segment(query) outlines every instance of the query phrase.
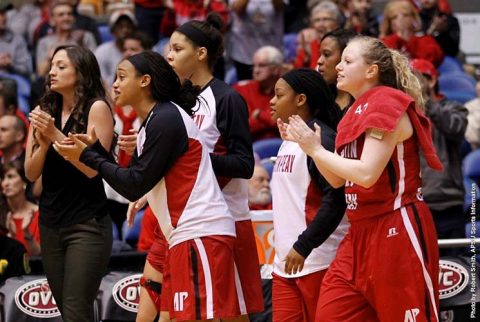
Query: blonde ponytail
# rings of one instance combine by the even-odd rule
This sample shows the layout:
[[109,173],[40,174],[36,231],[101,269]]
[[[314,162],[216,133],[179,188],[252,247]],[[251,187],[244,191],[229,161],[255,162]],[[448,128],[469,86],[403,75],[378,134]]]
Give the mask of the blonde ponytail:
[[395,69],[396,73],[396,77],[397,89],[399,89],[410,95],[415,101],[418,106],[423,110],[424,110],[425,103],[422,94],[422,90],[421,85],[417,77],[413,73],[410,67],[409,62],[407,57],[396,50],[389,49],[392,57],[393,65]]

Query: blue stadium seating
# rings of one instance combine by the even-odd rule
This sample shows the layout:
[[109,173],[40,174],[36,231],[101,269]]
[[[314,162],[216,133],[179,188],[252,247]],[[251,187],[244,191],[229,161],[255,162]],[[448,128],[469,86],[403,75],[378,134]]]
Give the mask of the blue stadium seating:
[[102,43],[109,42],[107,41],[113,40],[113,36],[110,31],[110,27],[109,26],[105,24],[100,24],[102,25],[98,25],[97,29],[98,29]]
[[260,162],[261,164],[266,170],[269,174],[269,175],[271,179],[273,171],[274,163],[270,158],[268,158],[262,159]]
[[144,210],[142,209],[136,214],[133,225],[132,227],[129,227],[127,221],[124,222],[122,228],[122,237],[123,241],[127,243],[133,247],[136,247],[136,245],[138,241],[142,223],[143,216],[144,214]]
[[445,57],[442,63],[438,68],[438,71],[441,75],[450,73],[455,72],[463,72],[463,68],[460,62],[454,57],[449,56],[445,56]]
[[444,94],[448,99],[458,101],[464,103],[476,97],[476,93],[475,89],[476,83],[475,79],[471,76],[465,73],[461,72],[455,72],[439,76],[439,88],[440,92]]
[[472,203],[472,190],[475,189],[476,193],[476,198],[478,201],[478,196],[480,193],[480,189],[478,185],[480,181],[480,150],[474,150],[467,155],[463,160],[463,172],[465,192],[465,198],[464,209],[467,213]]
[[276,156],[279,148],[283,141],[279,138],[267,138],[269,139],[264,139],[256,141],[253,144],[253,151],[258,154],[260,160],[274,156]]
[[289,62],[294,60],[296,56],[297,46],[297,33],[288,33],[290,34],[286,34],[283,36],[284,54],[284,60],[285,62]]

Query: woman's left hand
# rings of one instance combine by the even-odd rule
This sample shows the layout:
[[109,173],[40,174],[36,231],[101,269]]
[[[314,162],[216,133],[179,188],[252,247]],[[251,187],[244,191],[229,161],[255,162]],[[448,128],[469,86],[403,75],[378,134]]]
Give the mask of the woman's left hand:
[[319,125],[315,123],[315,131],[309,128],[305,122],[297,115],[289,117],[289,124],[286,130],[288,139],[295,142],[299,144],[299,145],[306,154],[312,156],[318,149],[322,149],[323,147],[321,143],[321,129]]
[[44,111],[38,109],[34,109],[36,110],[31,111],[29,115],[30,124],[34,128],[44,136],[52,141],[55,137],[55,133],[56,129],[54,122],[54,118]]
[[92,127],[90,134],[75,134],[69,133],[68,137],[60,142],[56,141],[54,142],[53,146],[56,151],[68,161],[75,161],[79,160],[81,154],[86,147],[95,143],[98,139],[95,132],[95,128]]
[[305,258],[301,255],[292,247],[287,255],[285,259],[285,272],[288,274],[295,274],[302,271],[304,266]]

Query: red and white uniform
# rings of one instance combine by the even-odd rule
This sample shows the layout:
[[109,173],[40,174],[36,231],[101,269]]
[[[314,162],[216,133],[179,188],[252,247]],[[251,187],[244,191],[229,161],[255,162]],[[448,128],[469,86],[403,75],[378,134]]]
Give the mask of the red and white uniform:
[[394,131],[403,113],[407,113],[414,129],[414,135],[406,141],[397,144],[389,162],[376,183],[367,189],[347,181],[345,187],[347,211],[351,226],[348,234],[338,249],[337,256],[324,279],[315,321],[438,321],[438,248],[435,227],[430,213],[422,198],[419,159],[419,145],[431,167],[441,170],[441,165],[435,154],[431,139],[430,125],[427,118],[419,111],[411,97],[398,90],[382,86],[369,90],[356,101],[339,124],[336,147],[339,154],[348,159],[361,159],[366,129],[377,129],[384,132]]
[[[333,202],[333,194],[338,194],[337,201],[342,202],[342,191],[335,192],[330,186],[327,187],[319,181],[326,182],[319,174],[312,160],[308,158],[297,143],[284,141],[279,149],[273,172],[271,183],[273,206],[273,220],[275,236],[275,252],[273,276],[272,301],[273,322],[307,322],[314,321],[321,283],[330,264],[334,258],[339,244],[347,232],[348,223],[344,215],[344,205],[334,205],[338,208],[329,208]],[[306,258],[302,271],[289,276],[285,271],[285,259],[290,249],[297,244],[300,235],[305,235],[307,228],[317,216],[323,216],[325,212],[331,212],[343,219],[335,230],[317,247],[312,249],[308,256],[301,254]],[[335,135],[334,131],[321,123],[322,127],[322,142],[332,150]],[[326,230],[326,226],[319,229]]]
[[253,172],[254,161],[248,125],[248,110],[244,101],[240,95],[227,84],[217,79],[212,79],[202,91],[199,96],[199,102],[195,108],[194,120],[200,130],[211,155],[212,164],[225,200],[235,221],[237,236],[235,243],[234,252],[236,272],[236,286],[240,310],[240,314],[254,313],[263,311],[264,307],[255,237],[248,206],[248,182],[246,178],[250,177]]
[[146,193],[150,205],[156,216],[169,245],[164,273],[164,279],[161,304],[171,308],[170,315],[179,321],[188,320],[221,318],[233,316],[238,312],[238,304],[235,300],[235,274],[233,258],[233,245],[235,238],[235,223],[223,198],[211,165],[210,156],[202,141],[199,130],[185,111],[173,103],[158,103],[153,108],[142,125],[138,134],[137,147],[128,168],[123,168],[110,161],[109,156],[98,141],[82,153],[81,161],[93,168],[115,189],[130,200],[136,200]]
[[307,275],[327,268],[334,259],[339,244],[347,232],[348,223],[345,217],[333,234],[320,246],[314,249],[306,259],[303,270],[297,274],[289,275],[285,273],[284,268],[285,264],[284,260],[298,237],[315,217],[322,202],[322,193],[310,176],[307,166],[307,156],[296,142],[284,141],[279,149],[272,176],[271,185],[273,205],[273,220],[275,236],[275,248],[274,273],[285,278],[293,278]]

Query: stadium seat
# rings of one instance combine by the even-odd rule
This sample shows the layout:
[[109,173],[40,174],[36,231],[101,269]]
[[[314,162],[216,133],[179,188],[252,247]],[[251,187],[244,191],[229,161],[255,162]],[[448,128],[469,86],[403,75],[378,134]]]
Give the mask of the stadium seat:
[[109,41],[113,39],[113,36],[110,31],[110,27],[109,26],[105,24],[102,24],[97,27],[97,28],[99,32],[102,44]]
[[276,156],[279,149],[283,141],[279,138],[267,138],[269,139],[264,139],[256,141],[253,144],[253,151],[258,154],[260,160],[274,156]]
[[136,247],[136,245],[138,241],[141,228],[142,224],[143,214],[144,216],[144,210],[142,209],[136,214],[133,225],[132,227],[129,227],[127,221],[124,222],[122,228],[122,237],[123,241],[127,243],[133,247]]
[[442,63],[438,68],[438,72],[442,75],[457,72],[463,72],[463,68],[460,62],[454,57],[449,56],[445,56],[445,57]]
[[476,97],[476,91],[475,89],[476,83],[475,79],[471,76],[465,73],[461,72],[452,73],[440,76],[438,81],[439,87],[440,92],[444,94],[448,99],[458,101],[464,103]]
[[463,72],[456,72],[440,76],[438,81],[439,83],[439,88],[441,92],[446,91],[471,91],[475,93],[476,80],[471,76]]
[[273,169],[274,165],[274,161],[269,157],[269,158],[262,159],[260,162],[262,166],[266,169],[269,174],[270,178],[272,177]]
[[475,190],[476,194],[475,199],[479,201],[478,196],[480,192],[478,185],[480,181],[480,150],[474,150],[467,155],[463,160],[463,178],[465,190],[465,197],[464,210],[468,213],[472,203],[472,191]]
[[297,33],[288,33],[290,34],[286,34],[283,36],[284,54],[284,60],[285,62],[289,62],[294,60],[296,56],[297,46]]
[[479,151],[478,149],[471,152],[464,158],[463,163],[463,170],[464,176],[469,178],[477,182],[480,180],[480,149]]

